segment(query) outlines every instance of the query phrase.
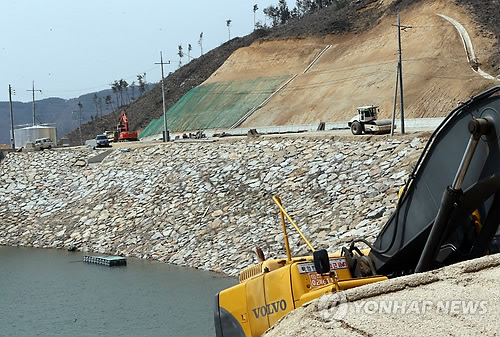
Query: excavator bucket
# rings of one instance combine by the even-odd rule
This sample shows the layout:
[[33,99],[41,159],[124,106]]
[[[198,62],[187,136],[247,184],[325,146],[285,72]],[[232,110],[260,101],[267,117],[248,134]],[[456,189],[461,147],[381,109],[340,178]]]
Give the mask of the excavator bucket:
[[500,215],[500,86],[496,86],[478,95],[454,109],[432,135],[408,180],[395,212],[385,225],[376,240],[370,253],[378,274],[394,276],[428,270],[444,265],[484,255],[499,225]]

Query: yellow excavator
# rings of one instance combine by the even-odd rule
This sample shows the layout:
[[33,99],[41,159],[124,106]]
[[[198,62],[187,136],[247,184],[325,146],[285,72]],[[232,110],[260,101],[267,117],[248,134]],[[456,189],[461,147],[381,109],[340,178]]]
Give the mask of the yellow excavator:
[[[396,209],[372,244],[361,238],[335,253],[329,253],[323,249],[315,249],[287,213],[278,197],[272,197],[279,209],[283,228],[287,258],[267,260],[259,253],[259,263],[246,267],[240,274],[240,283],[215,295],[215,331],[217,336],[259,336],[287,313],[326,293],[335,292],[408,274],[423,272],[461,261],[480,257],[493,251],[495,242],[498,249],[498,231],[500,220],[500,85],[473,97],[453,110],[431,136],[400,194]],[[292,257],[288,243],[286,220],[295,228],[312,251],[312,256]],[[370,248],[362,250],[358,247],[361,242]]]

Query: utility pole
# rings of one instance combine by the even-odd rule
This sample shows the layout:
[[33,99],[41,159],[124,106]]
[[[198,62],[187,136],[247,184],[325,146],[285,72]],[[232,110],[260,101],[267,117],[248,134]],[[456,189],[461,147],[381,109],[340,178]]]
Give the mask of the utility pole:
[[15,91],[12,89],[10,83],[9,85],[9,95],[10,113],[11,131],[11,144],[12,150],[15,150],[15,146],[14,129],[13,114],[12,95],[13,90],[15,95]]
[[163,65],[170,64],[170,60],[164,63],[163,60],[162,56],[162,52],[160,50],[160,63],[154,63],[156,64],[160,64],[161,66],[161,73],[162,79],[161,83],[162,91],[163,109],[164,123],[164,130],[163,141],[165,142],[169,142],[170,140],[167,121],[166,110],[165,90],[164,85],[164,70]]
[[81,123],[82,117],[81,119],[82,108],[83,106],[81,102],[79,100],[78,104],[79,110],[79,127],[80,141],[80,145],[83,145],[83,141],[81,127]]
[[32,95],[33,107],[33,125],[34,127],[36,123],[35,122],[35,91],[42,93],[42,91],[40,90],[35,90],[35,85],[33,80],[33,84],[32,89],[26,91],[31,91],[33,96]]
[[395,90],[393,105],[392,120],[391,127],[391,131],[390,135],[392,136],[394,135],[395,123],[395,117],[397,101],[398,86],[399,74],[399,65],[398,63],[396,75]]
[[392,25],[398,27],[398,65],[399,75],[400,97],[400,101],[401,123],[401,133],[405,135],[404,116],[404,105],[403,82],[402,59],[401,36],[401,29],[405,30],[413,27],[409,26],[402,26],[400,23],[400,16],[398,11],[397,20],[397,25]]

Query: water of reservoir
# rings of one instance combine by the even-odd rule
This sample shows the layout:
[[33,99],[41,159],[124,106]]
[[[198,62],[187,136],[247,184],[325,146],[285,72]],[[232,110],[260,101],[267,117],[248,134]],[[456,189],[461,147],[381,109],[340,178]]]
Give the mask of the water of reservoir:
[[210,336],[215,334],[213,323],[214,295],[221,290],[237,283],[237,279],[224,277],[218,274],[137,259],[127,258],[127,266],[119,267],[110,267],[82,262],[84,253],[28,248],[0,247],[0,336]]

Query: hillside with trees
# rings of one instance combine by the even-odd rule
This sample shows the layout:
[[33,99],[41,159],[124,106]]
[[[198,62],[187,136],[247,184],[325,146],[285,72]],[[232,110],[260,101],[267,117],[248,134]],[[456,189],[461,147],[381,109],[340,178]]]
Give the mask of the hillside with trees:
[[[284,40],[297,39],[317,38],[336,36],[350,38],[349,46],[356,47],[356,36],[369,31],[389,17],[395,22],[396,13],[412,7],[422,8],[419,4],[434,4],[465,9],[479,34],[489,38],[492,43],[492,52],[481,58],[482,67],[494,74],[500,73],[500,56],[498,50],[498,41],[500,34],[500,18],[494,14],[497,0],[478,1],[468,0],[457,0],[450,2],[423,0],[401,0],[385,1],[363,0],[349,1],[345,0],[321,1],[299,0],[293,9],[288,8],[285,1],[279,0],[277,5],[262,9],[269,19],[268,26],[256,21],[256,29],[253,33],[241,38],[234,38],[198,58],[194,59],[166,77],[165,81],[166,93],[166,104],[167,110],[191,89],[207,80],[238,49],[249,46],[256,41]],[[108,115],[89,122],[81,127],[85,138],[92,138],[98,133],[115,127],[121,110],[126,111],[132,129],[141,131],[152,119],[159,118],[163,114],[161,88],[158,84],[153,89],[133,103],[124,106]],[[72,143],[78,143],[78,129],[68,135]]]

